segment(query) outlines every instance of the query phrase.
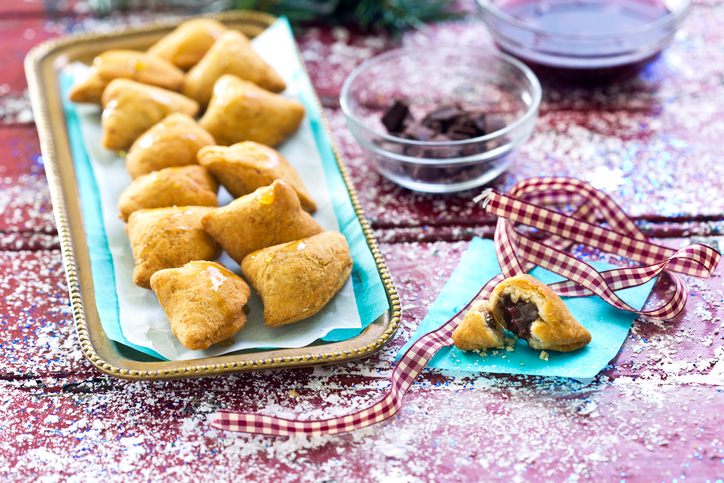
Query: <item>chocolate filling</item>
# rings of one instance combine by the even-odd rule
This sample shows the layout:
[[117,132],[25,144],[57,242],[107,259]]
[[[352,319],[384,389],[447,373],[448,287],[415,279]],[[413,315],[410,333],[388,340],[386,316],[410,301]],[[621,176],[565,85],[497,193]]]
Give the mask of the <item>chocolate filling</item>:
[[530,336],[530,327],[533,322],[538,319],[538,307],[533,303],[520,300],[517,303],[512,301],[510,295],[504,295],[501,300],[501,309],[507,327],[516,337],[528,340]]
[[488,328],[492,329],[496,329],[496,323],[494,318],[491,313],[486,310],[483,314],[484,319],[486,324]]

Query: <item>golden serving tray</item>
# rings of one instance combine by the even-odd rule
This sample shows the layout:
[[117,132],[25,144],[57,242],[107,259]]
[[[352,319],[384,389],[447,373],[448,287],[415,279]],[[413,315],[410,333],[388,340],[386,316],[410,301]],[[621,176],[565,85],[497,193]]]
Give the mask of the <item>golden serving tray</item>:
[[[83,34],[62,37],[42,43],[31,50],[25,60],[26,74],[52,200],[69,290],[71,306],[80,345],[85,356],[96,368],[112,376],[131,379],[168,379],[216,375],[236,372],[308,366],[353,360],[373,353],[389,341],[399,326],[401,311],[398,295],[371,229],[365,218],[355,189],[332,137],[317,97],[317,102],[324,126],[368,246],[373,256],[388,299],[389,309],[357,336],[345,341],[328,343],[320,340],[309,346],[301,348],[266,350],[247,350],[225,355],[185,361],[162,361],[110,340],[103,330],[97,308],[78,186],[63,107],[58,74],[67,65],[77,61],[90,63],[95,56],[109,49],[123,49],[145,50],[186,18],[153,23],[141,27],[121,29],[109,34]],[[253,38],[277,20],[273,16],[257,12],[239,11],[211,16]]]

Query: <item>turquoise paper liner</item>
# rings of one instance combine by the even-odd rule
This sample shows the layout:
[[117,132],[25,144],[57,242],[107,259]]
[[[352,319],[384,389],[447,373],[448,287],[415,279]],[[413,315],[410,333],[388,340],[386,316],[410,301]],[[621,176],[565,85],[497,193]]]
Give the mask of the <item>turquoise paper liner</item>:
[[[637,314],[622,311],[611,306],[596,296],[591,297],[563,298],[572,314],[592,335],[592,342],[584,348],[568,353],[548,351],[548,361],[540,359],[541,351],[532,349],[522,338],[517,340],[513,351],[489,349],[485,352],[461,351],[453,346],[440,349],[427,365],[433,368],[474,373],[485,372],[490,373],[569,377],[580,380],[590,380],[604,368],[619,351]],[[408,343],[400,349],[397,355],[398,360],[414,342],[427,333],[438,328],[465,307],[486,282],[501,272],[497,259],[493,241],[474,238],[457,267],[429,311]],[[642,308],[655,282],[651,281],[646,284],[617,292],[618,296],[634,308]],[[536,266],[530,274],[547,284],[561,281],[562,277]],[[590,264],[600,271],[616,268],[606,263],[594,262]]]
[[[304,105],[326,176],[327,184],[341,231],[348,240],[354,264],[351,277],[361,324],[361,329],[335,329],[320,339],[329,342],[341,341],[353,338],[389,309],[386,293],[374,260],[337,163],[333,148],[323,124],[318,102],[312,86],[300,63],[298,62],[294,79],[299,88],[300,100]],[[104,330],[110,339],[162,360],[167,360],[153,350],[130,342],[123,336],[119,319],[119,308],[112,257],[108,247],[98,189],[88,155],[83,144],[79,120],[73,103],[69,101],[67,95],[73,79],[68,73],[60,72],[60,83],[70,142],[78,184],[91,263],[97,307]],[[293,42],[292,32],[287,20],[281,17],[269,29],[280,29]]]

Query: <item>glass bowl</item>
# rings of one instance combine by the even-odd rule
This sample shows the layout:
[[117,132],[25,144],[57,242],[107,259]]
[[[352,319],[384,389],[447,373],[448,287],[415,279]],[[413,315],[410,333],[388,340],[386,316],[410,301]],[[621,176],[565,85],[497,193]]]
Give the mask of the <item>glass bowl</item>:
[[650,60],[670,43],[689,11],[691,0],[477,0],[482,10],[482,17],[501,49],[525,61],[544,66],[571,69],[605,69],[637,64]]
[[[484,184],[501,174],[510,164],[509,154],[529,137],[534,127],[541,98],[541,86],[533,72],[521,62],[507,55],[473,48],[427,46],[404,48],[386,52],[365,62],[352,72],[343,84],[340,101],[348,127],[377,171],[397,184],[416,191],[443,193],[470,189]],[[388,133],[382,122],[383,115],[397,100],[406,102],[413,117],[418,121],[439,107],[456,105],[469,112],[484,113],[486,135],[467,139],[439,142],[410,139]]]

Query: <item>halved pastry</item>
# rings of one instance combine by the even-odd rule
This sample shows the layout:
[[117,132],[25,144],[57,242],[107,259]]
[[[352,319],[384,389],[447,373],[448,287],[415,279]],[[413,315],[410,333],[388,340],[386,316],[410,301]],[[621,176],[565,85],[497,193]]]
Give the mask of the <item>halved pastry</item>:
[[197,155],[197,159],[200,164],[208,169],[235,198],[248,194],[261,187],[269,185],[276,179],[284,180],[294,189],[299,197],[302,207],[309,212],[316,212],[316,204],[310,195],[295,168],[277,151],[265,145],[250,141],[245,141],[228,147],[220,146],[208,146],[201,149]]
[[285,83],[273,68],[263,60],[261,56],[254,51],[248,38],[243,34],[234,30],[228,30],[213,45],[199,63],[188,72],[184,86],[184,94],[196,100],[202,106],[206,106],[211,99],[216,81],[224,74],[232,74],[240,78],[251,82],[269,91],[277,93],[282,92],[286,87]]
[[572,315],[561,298],[546,285],[529,275],[525,274],[506,279],[495,288],[490,298],[490,306],[495,320],[518,338],[524,338],[532,348],[539,350],[552,350],[564,352],[576,350],[591,342],[591,335]]
[[497,323],[492,314],[487,300],[477,300],[472,305],[452,335],[453,341],[456,348],[463,350],[477,350],[491,348],[502,348],[504,345],[504,330],[503,326]]
[[308,238],[267,248],[254,252],[243,259],[241,266],[244,277],[253,287],[263,302],[265,325],[272,327],[284,325],[299,321],[315,314],[325,306],[342,287],[351,274],[353,263],[345,237],[340,232],[328,231]]
[[183,70],[187,70],[197,64],[215,42],[228,28],[216,20],[200,18],[186,21],[181,24],[174,30],[148,49],[147,53],[151,55],[165,59]]
[[121,219],[126,222],[131,213],[143,209],[177,206],[205,206],[218,207],[217,197],[218,183],[202,166],[196,165],[167,168],[138,177],[127,187],[119,197],[118,204]]
[[127,150],[137,138],[147,130],[170,114],[176,112],[184,113],[192,117],[198,112],[199,106],[195,101],[181,94],[157,87],[139,83],[131,80],[118,78],[111,81],[103,92],[102,100],[103,112],[101,122],[103,131],[101,143],[105,148],[115,150]]
[[214,86],[213,95],[206,112],[198,123],[212,134],[219,144],[228,145],[247,140],[273,146],[281,142],[298,129],[304,117],[305,110],[301,103],[270,92],[251,82],[240,79],[232,75],[228,74],[221,77]]
[[166,60],[141,52],[129,50],[109,50],[94,58],[88,77],[76,83],[71,87],[70,100],[74,102],[95,103],[100,105],[103,91],[112,80],[118,78],[124,78],[174,91],[180,91],[184,83],[184,72]]
[[133,275],[134,283],[140,287],[151,289],[150,278],[157,271],[168,268],[178,268],[193,260],[215,260],[220,252],[217,244],[206,232],[200,222],[202,216],[215,208],[195,206],[175,207],[137,210],[131,214],[125,227],[126,232],[130,240],[136,264]]
[[207,213],[201,221],[205,229],[236,262],[241,263],[245,256],[257,250],[282,243],[309,237],[324,231],[317,221],[302,209],[298,196],[292,187],[282,180],[275,180],[270,186],[262,187],[250,194],[237,199],[228,205]]
[[156,294],[169,320],[173,333],[186,348],[193,350],[205,349],[214,344],[231,338],[246,324],[245,306],[250,298],[250,288],[242,279],[219,263],[204,261],[192,261],[179,268],[164,269],[153,274],[150,281],[152,289]]
[[202,147],[216,144],[214,138],[205,130],[190,116],[182,113],[173,113],[154,125],[140,136],[132,145],[126,157],[126,169],[133,178],[169,167],[198,164],[196,156],[198,152]]

